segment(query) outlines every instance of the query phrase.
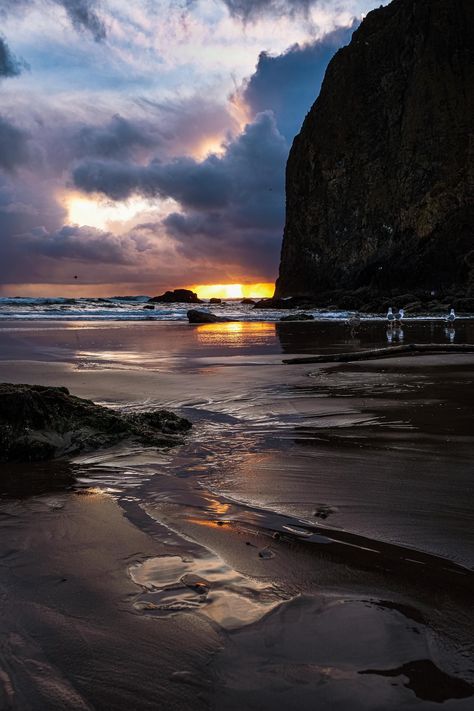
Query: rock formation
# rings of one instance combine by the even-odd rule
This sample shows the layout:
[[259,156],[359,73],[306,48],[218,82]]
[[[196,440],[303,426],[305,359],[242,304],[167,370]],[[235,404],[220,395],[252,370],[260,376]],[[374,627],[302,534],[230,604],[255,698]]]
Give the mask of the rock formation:
[[185,432],[192,426],[189,421],[165,410],[156,410],[142,413],[124,414],[71,395],[65,387],[46,387],[34,385],[2,383],[0,387],[0,461],[38,461],[73,455],[84,450],[109,446],[125,439],[131,438],[145,445],[158,447],[174,445],[181,441],[180,434]]
[[286,175],[287,213],[280,268],[275,295],[280,298],[291,295],[310,296],[360,289],[380,294],[409,292],[420,294],[465,296],[474,293],[474,0],[395,0],[389,5],[369,13],[346,48],[339,50],[329,65],[320,93],[291,148]]
[[167,291],[163,294],[149,299],[149,303],[202,303],[195,292],[187,289],[176,289],[172,291]]
[[207,311],[198,309],[192,309],[187,312],[187,317],[190,324],[220,323],[223,323],[235,321],[235,319],[219,316]]

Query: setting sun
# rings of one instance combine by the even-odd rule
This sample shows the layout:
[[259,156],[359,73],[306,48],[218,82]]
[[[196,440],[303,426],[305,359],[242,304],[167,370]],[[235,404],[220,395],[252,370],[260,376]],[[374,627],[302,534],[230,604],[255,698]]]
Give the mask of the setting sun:
[[253,284],[223,284],[201,285],[195,285],[188,288],[197,293],[199,297],[204,299],[217,298],[231,299],[246,298],[263,298],[272,297],[274,290],[274,283],[255,283]]

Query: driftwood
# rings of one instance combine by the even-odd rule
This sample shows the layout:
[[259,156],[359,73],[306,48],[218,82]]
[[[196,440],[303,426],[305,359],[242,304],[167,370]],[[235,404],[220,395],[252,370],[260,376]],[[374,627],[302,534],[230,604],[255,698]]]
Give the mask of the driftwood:
[[457,353],[474,353],[474,344],[408,344],[361,351],[293,358],[283,360],[283,364],[308,364],[338,362],[349,362],[376,359],[409,355],[423,355]]

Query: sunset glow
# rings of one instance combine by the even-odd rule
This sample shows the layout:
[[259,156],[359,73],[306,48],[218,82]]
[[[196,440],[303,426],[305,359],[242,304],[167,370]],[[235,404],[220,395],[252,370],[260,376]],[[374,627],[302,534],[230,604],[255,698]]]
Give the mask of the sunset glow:
[[68,219],[70,224],[93,227],[97,229],[107,229],[114,223],[124,223],[132,219],[138,214],[145,211],[150,208],[149,201],[141,198],[135,198],[120,202],[102,201],[73,193],[65,198],[65,206],[68,212]]
[[197,293],[199,297],[204,299],[217,298],[230,299],[237,298],[263,298],[272,297],[274,290],[274,283],[237,284],[194,285],[188,288]]

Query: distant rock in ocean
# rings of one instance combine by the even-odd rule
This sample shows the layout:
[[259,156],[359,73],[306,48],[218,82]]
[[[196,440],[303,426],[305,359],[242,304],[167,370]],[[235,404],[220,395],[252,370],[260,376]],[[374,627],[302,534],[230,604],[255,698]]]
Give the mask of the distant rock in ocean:
[[334,291],[341,293],[366,288],[368,294],[423,290],[428,294],[444,292],[460,297],[474,294],[474,0],[397,0],[368,14],[347,47],[339,50],[329,65],[320,93],[291,148],[286,174],[287,212],[279,276],[275,296],[316,296]]
[[178,289],[171,291],[166,291],[164,294],[150,298],[149,303],[203,303],[195,292],[187,289]]

